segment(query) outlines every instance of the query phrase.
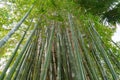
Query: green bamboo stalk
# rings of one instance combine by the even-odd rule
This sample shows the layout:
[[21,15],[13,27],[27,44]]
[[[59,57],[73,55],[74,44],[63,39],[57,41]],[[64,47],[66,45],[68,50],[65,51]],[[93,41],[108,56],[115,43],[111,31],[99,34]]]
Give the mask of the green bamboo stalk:
[[110,56],[112,62],[116,65],[119,70],[120,68],[120,62],[111,50],[108,51],[108,52]]
[[64,34],[63,36],[64,32],[62,29],[60,40],[61,51],[62,59],[63,68],[64,72],[64,76],[66,80],[69,80],[68,75],[67,64],[66,53],[66,49],[64,39]]
[[[113,53],[111,49],[106,46],[104,42],[101,38],[100,35],[98,35],[103,44],[104,49],[106,50],[108,55],[112,62],[116,65],[119,70],[120,68],[120,64],[119,60],[118,60],[116,55]],[[98,34],[98,33],[97,32],[97,34]],[[116,44],[116,46],[117,46],[117,45]]]
[[84,62],[86,73],[87,76],[86,75],[86,80],[87,80],[87,77],[90,78],[88,80],[91,79],[89,80],[94,80],[94,79],[93,75],[92,75],[88,65],[86,64],[86,60],[84,60]]
[[120,49],[120,47],[117,43],[112,40],[108,40],[110,41],[118,48]]
[[[13,53],[12,54],[12,55],[8,61],[0,77],[0,80],[3,80],[4,76],[5,76],[6,72],[8,69],[12,61],[16,54],[18,49],[19,49],[19,47],[23,40],[27,32],[31,25],[31,23],[29,27],[28,25],[28,27],[24,33],[21,39],[15,49]],[[31,21],[32,23],[32,20]]]
[[[92,61],[90,58],[88,50],[85,46],[85,43],[82,37],[82,35],[80,31],[78,31],[79,40],[80,40],[82,48],[83,48],[85,57],[86,57],[86,60],[90,70],[93,76],[94,80],[99,80],[99,79],[96,73],[94,72],[96,72],[93,66]],[[80,30],[78,28],[77,26],[77,30]]]
[[33,60],[33,50],[35,46],[34,45],[36,44],[32,43],[31,46],[31,47],[28,58],[27,57],[26,66],[25,64],[23,71],[22,69],[22,74],[20,78],[17,79],[26,80],[27,76],[27,75],[30,71],[30,68],[33,62],[32,58]]
[[[39,72],[38,72],[40,67],[39,66],[39,62],[41,62],[39,59],[40,56],[41,58],[40,54],[41,56],[40,52],[38,52],[37,53],[35,60],[36,62],[35,63],[33,75],[33,80],[37,80],[37,76]],[[42,46],[42,41],[41,40],[40,46]],[[39,51],[41,50],[39,47]],[[40,47],[42,48],[44,47]]]
[[[96,39],[95,41],[98,48],[101,53],[101,54],[103,57],[105,61],[111,72],[114,80],[118,80],[117,74],[116,74],[112,65],[107,55],[107,53],[103,47],[101,43],[101,41],[96,34],[95,29],[94,30],[92,25],[90,25],[91,31],[93,31],[93,34]],[[96,41],[97,41],[97,42],[96,43]],[[98,47],[98,45],[99,45],[99,46]]]
[[[100,36],[100,34],[96,31],[94,27],[92,27],[92,28],[95,32],[98,37],[101,40],[101,42],[108,55],[112,55],[109,57],[112,58],[112,61],[117,65],[118,68],[120,68],[120,62],[116,59],[115,54],[108,47],[106,47],[104,42]],[[120,47],[113,40],[107,39],[112,42],[116,45],[116,47],[120,49]],[[113,56],[111,57],[111,56]],[[114,57],[112,58],[112,57]],[[114,58],[114,59],[113,59]]]
[[100,55],[101,53],[98,48],[95,42],[94,36],[93,36],[91,31],[90,30],[89,28],[88,31],[89,32],[91,37],[90,38],[92,39],[93,45],[93,49],[95,49],[95,55],[93,55],[97,57],[97,63],[99,60],[99,63],[101,67],[102,71],[104,73],[103,77],[104,75],[104,78],[107,78],[104,80],[108,79],[108,77],[105,71],[102,63],[101,64],[101,59]]
[[72,45],[70,41],[71,40],[69,34],[71,34],[66,31],[67,33],[66,32],[67,36],[68,41],[67,39],[68,43],[68,51],[69,55],[68,53],[70,59],[71,69],[72,70],[71,74],[73,79],[76,80],[77,78],[77,76],[72,76],[74,75],[72,74],[77,75],[77,67],[79,67],[75,64],[77,64],[75,60],[73,49],[72,50]]
[[43,52],[45,43],[44,39],[43,38],[43,42],[41,46],[42,46],[40,50],[39,48],[40,52],[40,53],[38,61],[38,66],[37,64],[38,68],[37,66],[38,69],[35,70],[37,70],[36,73],[38,73],[34,76],[34,80],[39,80],[39,76],[40,72],[41,64]]
[[7,80],[11,80],[11,76],[12,77],[15,70],[23,54],[26,49],[26,48],[31,40],[31,38],[32,38],[34,34],[36,29],[37,29],[38,25],[38,23],[37,23],[34,28],[31,34],[28,39],[28,40],[23,48],[21,52],[18,56],[15,62],[10,70],[10,71],[7,76],[6,79]]
[[[19,65],[16,71],[13,79],[15,80],[18,75],[19,71],[20,73],[20,69],[22,66],[21,65],[23,64],[23,60],[25,56],[26,55],[28,55],[27,50],[28,52],[30,47],[31,47],[30,42],[29,42],[28,46],[25,51],[21,61],[19,64]],[[32,18],[30,25],[31,26],[33,20]],[[27,30],[30,28],[29,26]],[[27,54],[26,54],[26,53],[27,53]]]
[[[68,50],[70,50],[69,46],[67,32],[65,28],[64,38],[66,50],[66,55],[67,65],[68,73],[67,71],[68,75],[68,79],[71,80],[73,80],[73,76],[72,78],[73,72],[75,73],[75,71],[73,68],[74,72],[73,70],[72,72],[72,66],[76,67],[75,66],[74,64],[73,66],[73,62],[71,58],[70,57],[70,51]],[[72,65],[71,63],[72,61]]]
[[33,41],[35,44],[34,53],[33,51],[34,56],[34,60],[35,62],[31,65],[33,65],[32,74],[32,79],[34,79],[34,74],[37,74],[35,73],[34,73],[37,67],[36,65],[38,62],[38,58],[39,54],[38,53],[39,43],[38,39],[39,41],[39,36],[40,32],[39,34],[40,30],[38,27],[34,36],[37,37],[33,39],[35,40]]
[[[27,63],[30,65],[26,65],[26,69],[24,69],[24,71],[26,75],[26,77],[23,73],[23,77],[20,78],[24,78],[20,80],[24,80],[28,79],[28,80],[33,78],[33,70],[35,58],[36,48],[36,42],[33,42],[34,45],[33,46],[31,53],[31,55],[28,60],[29,62]],[[29,60],[30,60],[31,61],[29,61]],[[29,74],[28,75],[28,73],[29,73]]]
[[34,6],[33,4],[28,11],[24,16],[18,23],[16,26],[11,29],[9,33],[5,36],[3,36],[5,37],[1,39],[0,42],[0,47],[2,47],[8,40],[15,32],[17,29],[18,31],[18,29],[28,16],[33,8]]
[[61,80],[61,60],[60,47],[60,41],[59,37],[60,37],[58,32],[57,37],[57,60],[58,58],[57,62],[57,66],[58,64],[57,69],[57,80]]
[[[41,49],[38,50],[40,50],[40,54],[39,58],[38,65],[39,70],[37,70],[38,74],[35,76],[35,80],[40,80],[40,76],[41,72],[40,70],[41,70],[42,59],[45,47],[46,41],[47,43],[47,38],[42,38],[42,45]],[[47,33],[46,31],[44,34]],[[43,35],[42,33],[41,35]]]
[[28,58],[30,54],[31,56],[31,52],[29,51],[31,51],[33,47],[31,46],[34,46],[31,41],[30,44],[29,43],[28,47],[24,53],[21,60],[20,61],[20,62],[15,72],[14,77],[13,79],[16,80],[16,79],[20,79],[20,76],[22,76],[24,68],[25,68],[26,64],[27,61],[28,63]]
[[[21,60],[16,70],[13,80],[16,80],[19,74],[20,75],[22,71],[21,69],[25,63],[25,61]],[[28,47],[27,47],[25,52],[22,58],[23,59],[26,60],[26,57],[28,57],[28,53],[30,56],[30,52],[32,45],[30,44],[29,43]],[[25,59],[24,59],[24,58],[25,58]]]
[[[35,34],[34,37],[35,35],[34,41],[33,41],[35,45],[34,44],[32,55],[32,59],[31,57],[32,61],[31,72],[31,79],[35,78],[34,77],[33,72],[34,74],[35,66],[35,62],[33,61],[39,62],[37,61],[36,60],[38,49],[38,43],[39,35],[37,35],[41,33],[39,33],[40,31],[39,26],[36,30]],[[26,64],[26,66],[27,66],[27,65]]]
[[[37,42],[37,38],[34,38],[34,40],[33,40],[33,46],[32,46],[31,55],[29,56],[29,58],[28,58],[28,64],[30,64],[30,66],[26,64],[24,70],[23,70],[24,71],[22,75],[24,76],[23,79],[20,80],[25,80],[27,76],[24,75],[24,73],[27,73],[28,74],[28,73],[31,73],[29,74],[30,76],[29,77],[31,79],[33,78],[33,72],[34,72],[34,61],[35,61],[36,53],[37,52],[37,43],[39,43]],[[38,31],[36,30],[36,32],[34,36],[36,36]],[[20,78],[22,78],[22,76]],[[18,79],[19,79],[19,76]],[[29,72],[27,73],[27,72]],[[26,69],[25,69],[26,68]]]
[[78,42],[75,35],[74,31],[73,27],[74,29],[72,18],[70,14],[68,14],[68,18],[70,26],[70,29],[72,33],[72,38],[74,42],[74,46],[76,55],[76,58],[78,62],[76,63],[80,64],[77,66],[79,66],[78,69],[79,73],[78,71],[78,79],[82,80],[86,80],[85,79],[84,69],[82,61],[82,56],[79,54],[81,54],[78,48]]
[[94,58],[96,62],[100,72],[103,79],[104,80],[108,80],[108,78],[104,68],[101,62],[99,61],[101,60],[98,53],[99,53],[97,50],[95,45],[93,43],[93,47],[95,51],[96,52],[92,52]]
[[40,76],[40,80],[45,80],[46,78],[47,73],[50,62],[51,58],[51,51],[52,41],[54,37],[53,38],[54,34],[53,36],[54,32],[54,27],[53,25],[52,29],[49,41],[47,51],[47,55],[45,59],[45,61],[42,67],[43,70],[42,71]]

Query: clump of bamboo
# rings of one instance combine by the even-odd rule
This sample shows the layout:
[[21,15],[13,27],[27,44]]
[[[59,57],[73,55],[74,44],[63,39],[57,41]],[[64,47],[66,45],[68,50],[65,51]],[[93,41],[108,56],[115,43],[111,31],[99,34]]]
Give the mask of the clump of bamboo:
[[[120,68],[120,63],[117,59],[113,52],[106,46],[102,40],[102,39],[99,34],[96,30],[94,26],[94,22],[90,21],[86,21],[87,25],[83,28],[78,24],[76,23],[80,20],[74,16],[73,15],[71,11],[68,11],[68,12],[64,14],[65,19],[64,21],[60,21],[56,19],[55,20],[51,19],[45,19],[47,18],[43,15],[39,15],[40,19],[37,20],[35,24],[33,29],[24,45],[24,47],[19,51],[21,52],[17,54],[19,48],[30,26],[33,27],[31,24],[33,24],[32,20],[31,19],[30,25],[25,31],[22,37],[11,56],[4,69],[0,76],[0,80],[111,80],[119,80]],[[29,14],[32,8],[30,8],[30,9],[22,20],[19,24],[16,29],[17,30],[24,20]],[[4,42],[0,42],[1,46],[5,43]],[[41,19],[45,17],[44,21]],[[85,36],[82,35],[85,34]],[[64,28],[63,26],[64,23]],[[10,34],[11,35],[14,33]]]

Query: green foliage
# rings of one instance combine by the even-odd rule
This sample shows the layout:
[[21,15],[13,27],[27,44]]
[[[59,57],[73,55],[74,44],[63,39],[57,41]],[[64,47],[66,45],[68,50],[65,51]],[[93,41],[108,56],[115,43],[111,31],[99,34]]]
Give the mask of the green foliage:
[[120,3],[119,3],[112,9],[111,9],[105,13],[104,14],[103,19],[107,18],[106,19],[108,20],[105,20],[114,24],[117,22],[120,22]]
[[0,11],[0,26],[4,25],[2,24],[7,24],[6,21],[7,23],[9,16],[8,11],[9,10],[5,8],[1,8]]
[[[120,8],[119,5],[120,5],[119,0],[75,0],[77,4],[78,3],[80,6],[80,8],[81,6],[86,13],[87,13],[91,12],[90,13],[94,15],[103,16],[101,17],[104,21],[104,19],[107,19],[107,21],[113,24],[115,24],[116,21],[119,21],[120,18],[118,17],[120,17],[119,12],[120,12],[119,9]],[[116,7],[113,7],[114,6]]]

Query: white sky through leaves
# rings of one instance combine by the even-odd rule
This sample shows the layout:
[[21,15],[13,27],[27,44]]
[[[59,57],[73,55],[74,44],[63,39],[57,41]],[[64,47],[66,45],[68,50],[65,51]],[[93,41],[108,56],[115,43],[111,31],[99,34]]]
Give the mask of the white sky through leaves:
[[119,42],[120,40],[120,24],[117,24],[116,27],[117,27],[116,31],[112,37],[112,40],[115,42]]

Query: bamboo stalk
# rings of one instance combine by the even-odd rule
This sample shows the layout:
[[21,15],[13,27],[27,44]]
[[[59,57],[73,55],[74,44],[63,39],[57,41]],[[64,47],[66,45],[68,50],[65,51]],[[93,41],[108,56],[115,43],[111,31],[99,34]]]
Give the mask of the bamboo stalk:
[[[102,45],[100,40],[96,34],[96,32],[94,30],[96,29],[93,29],[93,26],[92,25],[90,25],[91,31],[93,31],[94,37],[96,38],[96,41],[95,42],[96,42],[96,44],[100,52],[101,52],[101,54],[110,70],[111,71],[112,75],[115,80],[118,80],[118,78],[110,61],[109,58],[108,59],[107,52],[105,50]],[[99,43],[99,46],[98,46]],[[97,41],[97,42],[96,42]]]
[[[27,32],[31,25],[31,23],[29,27],[28,25],[28,27],[24,33],[21,39],[15,49],[13,53],[12,54],[12,55],[6,65],[0,77],[0,80],[3,80],[4,76],[5,76],[6,72],[8,69],[11,63],[17,52],[19,48],[19,47],[21,44]],[[32,20],[31,21],[32,23]]]
[[41,73],[40,80],[45,80],[46,78],[47,73],[49,65],[51,58],[51,47],[53,38],[54,34],[53,36],[54,32],[54,27],[53,25],[52,29],[49,41],[47,51],[47,56],[46,56],[44,64],[43,64]]
[[70,26],[70,29],[72,33],[72,38],[74,42],[74,44],[75,52],[78,65],[79,63],[78,67],[79,65],[78,70],[79,71],[77,77],[79,78],[77,79],[84,80],[85,80],[85,76],[83,66],[82,60],[79,49],[78,48],[78,42],[75,36],[74,30],[73,27],[74,29],[72,18],[70,14],[68,14],[68,18]]
[[23,48],[21,52],[18,56],[15,62],[10,70],[10,71],[7,76],[6,79],[7,80],[11,80],[11,79],[16,68],[19,62],[20,61],[23,54],[26,49],[26,48],[28,45],[31,39],[32,36],[33,38],[33,35],[38,26],[38,23],[37,23],[34,28],[34,29],[28,39],[28,40]]
[[12,28],[10,32],[5,36],[3,36],[5,37],[1,39],[0,42],[0,47],[2,47],[8,40],[15,32],[17,29],[18,31],[18,29],[28,16],[33,8],[34,6],[33,4],[28,11],[21,20],[20,20],[16,26]]

